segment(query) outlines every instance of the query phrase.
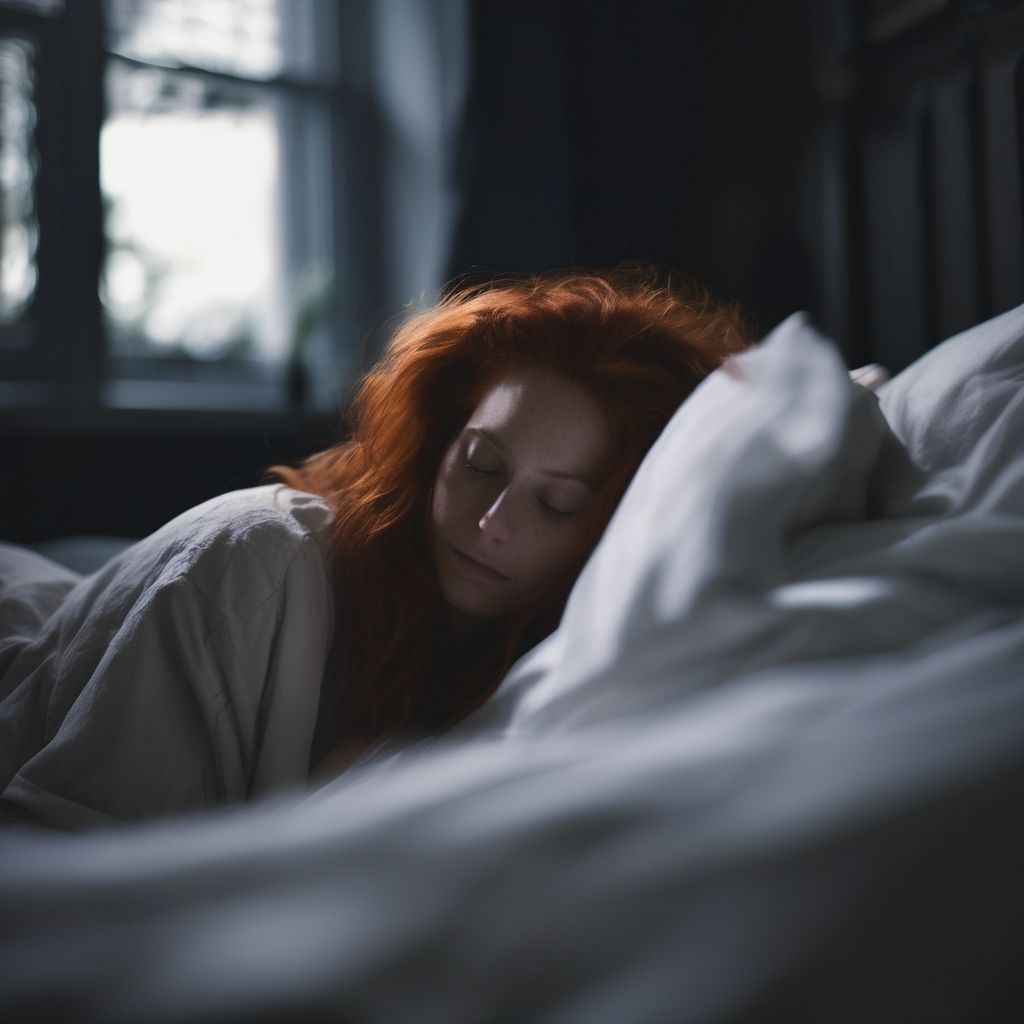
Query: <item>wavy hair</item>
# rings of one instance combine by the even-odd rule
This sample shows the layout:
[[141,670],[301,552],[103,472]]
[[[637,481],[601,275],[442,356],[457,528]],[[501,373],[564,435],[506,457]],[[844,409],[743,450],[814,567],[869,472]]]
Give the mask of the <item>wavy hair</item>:
[[334,510],[331,542],[338,569],[336,653],[339,725],[346,736],[367,742],[403,734],[436,733],[454,724],[488,698],[512,662],[556,626],[567,595],[517,620],[492,623],[485,639],[467,660],[454,656],[452,638],[446,634],[443,598],[431,566],[427,536],[434,481],[444,454],[490,385],[508,370],[528,366],[545,367],[584,387],[608,419],[618,448],[614,471],[598,495],[601,531],[644,455],[683,400],[725,357],[753,343],[753,327],[737,306],[716,301],[699,285],[661,283],[652,269],[630,268],[604,272],[559,272],[451,288],[436,306],[411,317],[398,329],[379,362],[364,376],[349,410],[347,439],[293,467],[272,466],[270,477],[323,497]]

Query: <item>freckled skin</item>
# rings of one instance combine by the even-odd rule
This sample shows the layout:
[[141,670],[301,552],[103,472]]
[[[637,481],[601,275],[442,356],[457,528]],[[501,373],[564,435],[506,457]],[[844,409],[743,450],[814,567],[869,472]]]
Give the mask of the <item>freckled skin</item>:
[[[609,428],[598,406],[584,389],[550,370],[534,367],[512,371],[500,378],[484,395],[442,459],[434,488],[430,528],[430,547],[438,580],[454,625],[463,628],[539,606],[568,589],[588,556],[596,492],[607,475],[613,444]],[[466,557],[495,571],[490,575]]]

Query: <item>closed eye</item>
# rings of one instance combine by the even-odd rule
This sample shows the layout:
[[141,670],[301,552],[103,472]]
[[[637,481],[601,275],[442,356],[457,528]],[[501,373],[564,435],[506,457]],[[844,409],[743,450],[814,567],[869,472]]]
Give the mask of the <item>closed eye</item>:
[[485,468],[467,461],[463,463],[463,468],[468,471],[471,475],[483,477],[496,475],[499,471],[495,469],[491,469]]
[[543,501],[539,501],[542,509],[547,516],[556,521],[570,518],[576,514],[574,511],[566,511],[557,509]]

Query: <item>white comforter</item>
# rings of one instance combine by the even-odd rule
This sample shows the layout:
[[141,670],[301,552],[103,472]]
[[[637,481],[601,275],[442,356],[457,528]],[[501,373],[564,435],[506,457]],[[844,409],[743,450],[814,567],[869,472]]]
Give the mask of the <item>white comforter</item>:
[[[851,387],[837,356],[797,318],[708,380],[678,414],[650,454],[574,591],[560,630],[516,665],[494,700],[443,742],[381,756],[306,798],[278,797],[209,816],[69,837],[12,832],[0,841],[0,995],[17,1020],[44,1016],[110,1021],[281,1019],[428,1021],[994,1021],[1019,1019],[1024,1007],[1018,952],[1024,842],[1024,454],[1021,447],[1024,309],[1000,321],[1015,330],[1013,346],[977,336],[916,368],[881,398],[894,438],[871,395]],[[964,373],[961,388],[940,388],[943,364],[987,345],[998,374]],[[942,400],[931,433],[908,419],[907,408],[926,391]]]
[[331,577],[326,549],[331,513],[319,498],[273,484],[223,495],[186,512],[85,578],[13,545],[0,547],[0,818],[74,828],[219,806],[305,783],[334,619]]

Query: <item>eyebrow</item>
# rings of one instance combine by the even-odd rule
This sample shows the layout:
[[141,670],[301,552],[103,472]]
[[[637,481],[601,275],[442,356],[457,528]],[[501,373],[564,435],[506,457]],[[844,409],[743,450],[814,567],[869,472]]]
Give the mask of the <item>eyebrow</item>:
[[[541,470],[542,474],[549,477],[568,480],[581,483],[593,492],[597,490],[594,481],[588,477],[578,474],[557,470]],[[507,459],[507,455],[497,436],[487,428],[477,427],[466,427],[466,432],[478,435],[495,447],[502,456]]]

